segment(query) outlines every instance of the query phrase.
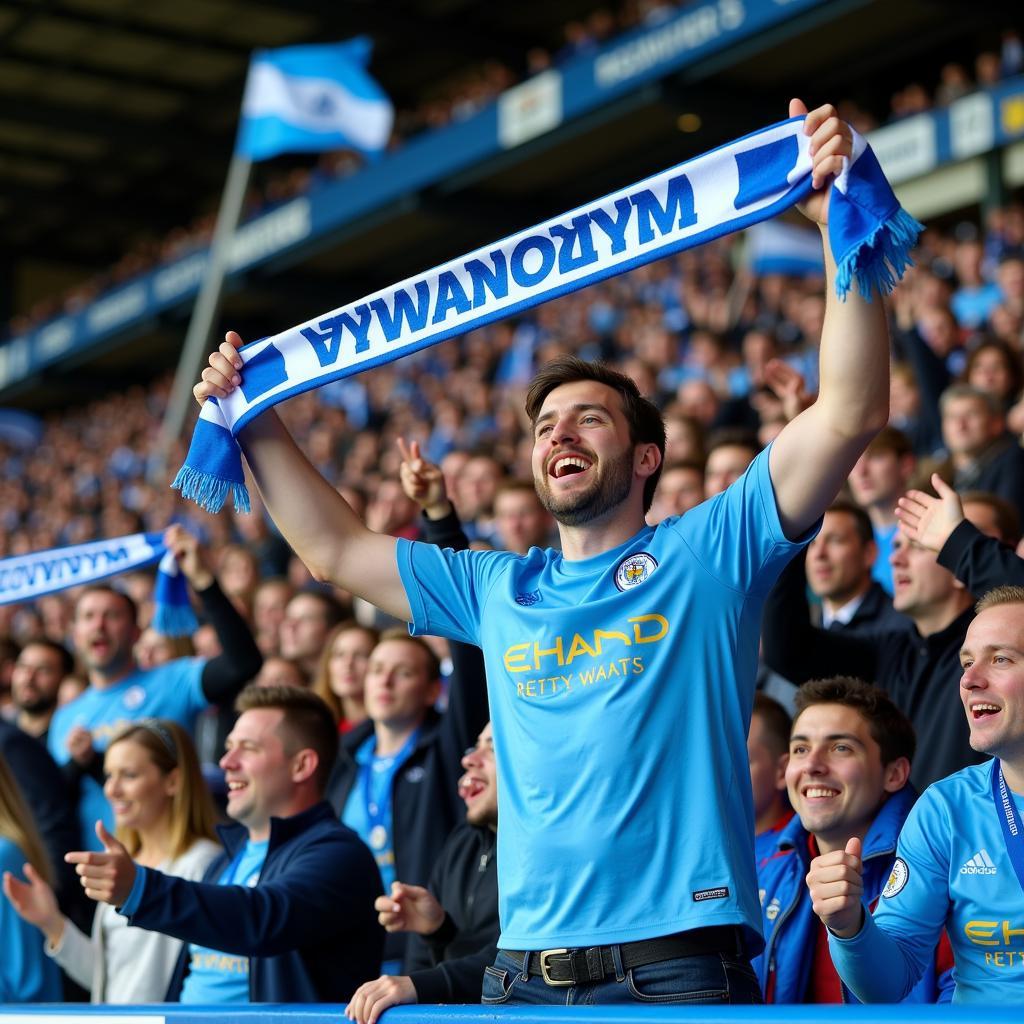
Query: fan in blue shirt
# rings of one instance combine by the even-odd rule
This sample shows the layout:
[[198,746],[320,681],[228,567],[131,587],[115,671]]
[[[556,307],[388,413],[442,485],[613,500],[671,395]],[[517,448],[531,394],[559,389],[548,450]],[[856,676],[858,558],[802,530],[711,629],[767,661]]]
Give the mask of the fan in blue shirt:
[[[816,401],[793,419],[732,487],[689,512],[649,528],[645,523],[664,458],[665,432],[661,415],[628,377],[566,355],[541,369],[528,392],[527,411],[533,430],[532,470],[539,497],[558,522],[562,552],[443,551],[371,532],[294,444],[272,410],[242,429],[238,438],[268,510],[286,539],[317,578],[327,579],[424,631],[480,645],[484,653],[499,773],[502,832],[498,859],[503,952],[485,980],[484,1001],[631,1001],[658,987],[657,999],[760,1000],[746,956],[762,947],[753,857],[753,812],[746,752],[762,602],[782,567],[807,538],[872,436],[888,418],[888,340],[883,306],[852,292],[844,303],[832,299],[836,270],[826,252],[828,302],[820,349],[820,391]],[[851,152],[850,132],[829,106],[807,115],[816,190],[802,209],[827,234],[829,183]],[[193,391],[199,401],[225,397],[242,384],[241,337],[230,331]],[[791,116],[807,113],[801,101],[792,101]],[[615,963],[629,962],[629,985]]]
[[833,961],[843,980],[862,1002],[893,1002],[903,998],[923,972],[942,927],[947,927],[955,957],[953,1002],[1021,1004],[1024,1000],[1024,657],[1024,587],[1000,587],[983,597],[960,652],[963,670],[960,693],[970,727],[972,748],[993,755],[993,761],[966,768],[932,785],[914,807],[900,835],[895,864],[874,915],[863,914],[858,893],[862,885],[860,845],[856,839],[812,862],[808,882],[815,910],[831,932],[829,943]]

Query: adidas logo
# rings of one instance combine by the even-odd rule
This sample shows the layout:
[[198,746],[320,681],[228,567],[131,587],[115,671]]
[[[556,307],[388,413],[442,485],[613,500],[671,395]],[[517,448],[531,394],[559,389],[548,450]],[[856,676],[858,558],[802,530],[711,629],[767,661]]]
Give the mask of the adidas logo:
[[959,872],[964,875],[997,875],[997,869],[985,849],[981,849],[976,855],[963,864]]

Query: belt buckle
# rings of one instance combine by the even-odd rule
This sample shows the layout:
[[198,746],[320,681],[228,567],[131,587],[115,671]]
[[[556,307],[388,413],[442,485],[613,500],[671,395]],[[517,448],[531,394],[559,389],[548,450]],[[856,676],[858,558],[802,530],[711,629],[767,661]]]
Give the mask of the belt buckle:
[[548,958],[554,956],[563,956],[569,953],[568,948],[557,948],[541,951],[539,954],[539,960],[542,979],[548,985],[554,987],[568,987],[574,984],[574,980],[557,980],[552,978],[549,973]]

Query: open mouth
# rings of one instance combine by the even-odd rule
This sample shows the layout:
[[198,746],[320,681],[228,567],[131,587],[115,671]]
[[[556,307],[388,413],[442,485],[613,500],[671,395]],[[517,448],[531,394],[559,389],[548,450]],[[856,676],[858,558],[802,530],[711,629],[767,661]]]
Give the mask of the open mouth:
[[578,454],[567,453],[555,457],[549,464],[549,475],[556,479],[562,479],[584,473],[593,465],[590,460]]
[[973,720],[978,721],[992,716],[1000,712],[1002,708],[990,703],[978,703],[971,706],[970,710]]
[[826,800],[834,798],[839,795],[839,791],[825,786],[816,785],[807,787],[802,792],[803,798],[811,800]]
[[248,783],[235,780],[228,780],[227,785],[229,795],[240,792],[248,787]]
[[466,776],[460,781],[459,788],[459,793],[461,798],[468,803],[477,797],[486,790],[486,783],[476,778]]

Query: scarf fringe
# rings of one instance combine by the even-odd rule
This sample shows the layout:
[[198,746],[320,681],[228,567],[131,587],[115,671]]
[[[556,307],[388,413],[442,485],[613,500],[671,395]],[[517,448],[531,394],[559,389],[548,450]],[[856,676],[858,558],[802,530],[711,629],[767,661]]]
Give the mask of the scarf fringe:
[[162,604],[157,603],[155,607],[151,626],[158,632],[169,637],[190,636],[198,629],[199,623],[190,605],[183,606]]
[[883,295],[889,295],[902,278],[907,268],[914,264],[909,254],[925,227],[900,207],[893,216],[880,223],[862,243],[850,251],[838,264],[835,286],[838,296],[844,301],[855,279],[860,293],[868,302],[876,290]]
[[[234,510],[237,514],[248,514],[251,510],[250,496],[244,483],[221,478],[186,464],[180,468],[171,486],[179,491],[183,497],[193,501],[206,511],[213,513],[220,512],[230,495]],[[228,433],[225,448],[234,447],[234,456],[237,460],[239,476],[241,473],[241,459],[234,441]],[[224,458],[230,453],[225,450]]]

